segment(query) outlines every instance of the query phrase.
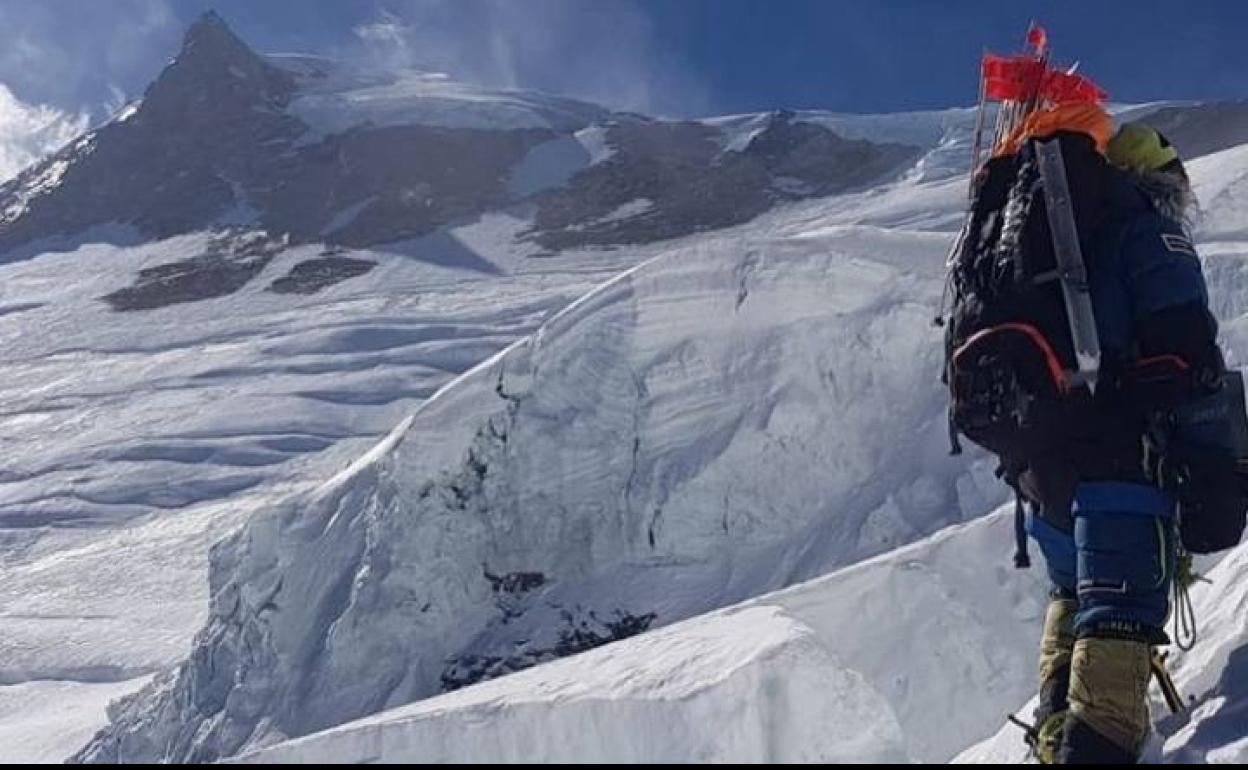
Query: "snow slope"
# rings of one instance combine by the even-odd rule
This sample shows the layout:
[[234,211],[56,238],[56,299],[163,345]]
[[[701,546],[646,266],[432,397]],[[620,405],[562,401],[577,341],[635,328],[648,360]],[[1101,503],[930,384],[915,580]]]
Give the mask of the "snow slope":
[[[0,740],[0,759],[64,758],[104,723],[103,704],[182,658],[207,612],[209,549],[255,511],[299,488],[312,488],[356,458],[438,387],[533,329],[558,308],[629,263],[603,254],[553,259],[527,265],[506,246],[509,225],[487,222],[458,231],[459,244],[489,253],[507,274],[487,274],[420,263],[385,249],[352,253],[379,263],[371,273],[306,297],[269,293],[264,286],[316,251],[305,247],[280,253],[252,286],[230,297],[133,314],[112,313],[98,298],[130,282],[137,269],[196,254],[210,234],[197,234],[130,248],[89,242],[0,268],[0,356],[8,376],[0,387],[0,441],[7,459],[0,475],[0,702],[21,703],[36,688],[54,714],[58,697],[90,723],[70,742],[53,733],[22,732],[20,741]],[[90,710],[74,706],[86,697],[99,700]],[[0,731],[17,715],[3,712]]]
[[[212,612],[189,659],[117,710],[114,723],[79,756],[86,759],[214,759],[300,735],[706,612],[871,556],[991,508],[1003,496],[986,461],[973,465],[947,458],[937,332],[929,323],[940,293],[943,254],[963,200],[965,180],[946,173],[911,175],[893,185],[778,210],[730,233],[694,239],[614,279],[564,310],[532,335],[441,391],[364,458],[320,488],[267,509],[214,553]],[[983,734],[1032,687],[1032,675],[1011,664],[1012,690],[988,690],[967,705],[974,718],[939,711],[945,692],[931,683],[916,691],[946,721],[925,731],[903,731],[908,757],[943,760]],[[1230,241],[1210,259],[1215,305],[1234,293],[1219,276],[1235,273],[1244,255]],[[1008,653],[1030,661],[1033,643],[1022,641]],[[933,149],[948,158],[965,131]],[[1034,613],[1025,613],[1018,639],[1031,638]],[[921,660],[904,659],[898,676],[904,683]],[[1226,325],[1232,356],[1238,352],[1235,318]]]
[[[1005,567],[1013,529],[1009,510],[951,528],[921,542],[798,586],[580,655],[244,755],[246,762],[518,762],[713,761],[788,762],[940,761],[1017,710],[1026,719],[1035,703],[1014,709],[1031,695],[1035,674],[1034,646],[1042,618],[1045,586],[1041,570],[1020,572]],[[1150,761],[1173,763],[1242,763],[1248,760],[1244,718],[1248,697],[1244,667],[1248,652],[1248,542],[1222,558],[1193,593],[1202,639],[1191,653],[1175,652],[1170,671],[1189,702],[1190,717],[1171,717],[1154,687],[1152,702],[1158,733],[1147,754]],[[1019,729],[1007,724],[992,738],[956,756],[956,763],[1015,764],[1027,759]]]
[[1019,572],[1008,565],[1013,531],[1010,511],[948,529],[923,541],[801,585],[547,665],[400,708],[244,756],[250,762],[665,762],[937,762],[996,726],[1002,715],[996,703],[1027,696],[1035,663],[1030,646],[1044,610],[1039,571]]
[[[963,204],[969,112],[955,110],[894,116],[800,115],[842,133],[916,143],[927,152],[904,178],[851,194],[779,207],[743,226],[648,246],[541,256],[522,238],[531,212],[500,210],[414,240],[329,252],[374,263],[374,270],[310,295],[279,295],[264,288],[328,250],[316,243],[280,248],[256,278],[232,295],[131,314],[110,312],[99,299],[131,284],[136,273],[203,255],[217,234],[194,231],[147,243],[121,226],[23,246],[20,261],[0,265],[0,358],[10,376],[0,388],[0,439],[10,460],[0,474],[0,736],[0,759],[61,758],[103,720],[104,702],[142,686],[82,757],[205,760],[300,735],[707,612],[870,557],[992,508],[1003,497],[986,461],[947,460],[933,313],[941,289],[941,259]],[[481,92],[425,74],[389,77],[337,69],[307,57],[284,57],[279,65],[301,81],[291,112],[309,122],[308,143],[362,126],[549,127],[570,135],[532,150],[506,181],[521,195],[564,183],[578,168],[618,158],[600,126],[597,108],[531,94]],[[842,671],[829,679],[866,705],[899,715],[880,756],[944,757],[959,746],[920,739],[891,690],[873,696]],[[820,657],[794,625],[760,637],[758,648],[718,647],[724,654],[753,660],[793,649],[813,668]],[[1240,274],[1231,192],[1218,255],[1227,284]],[[743,144],[774,115],[707,121]],[[75,714],[61,734],[31,730],[33,718],[62,710]],[[326,237],[360,215],[359,202],[326,212]],[[986,732],[981,723],[947,730],[964,743]],[[255,212],[241,206],[213,226],[248,222]],[[59,189],[55,164],[32,190]],[[768,676],[766,666],[747,663],[745,676]],[[1217,301],[1237,308],[1235,292],[1220,292]]]
[[1194,180],[1194,188],[1201,205],[1201,216],[1199,222],[1199,231],[1203,240],[1244,240],[1248,233],[1248,226],[1244,214],[1248,207],[1248,146],[1243,145],[1200,158],[1192,162],[1190,170]]
[[[253,280],[234,294],[133,313],[115,313],[99,299],[132,285],[138,273],[196,259],[210,250],[220,232],[191,232],[147,242],[134,228],[113,224],[24,245],[0,266],[0,358],[9,376],[0,389],[0,443],[8,457],[0,482],[0,698],[53,682],[48,698],[110,698],[184,657],[208,610],[208,545],[228,535],[254,512],[317,486],[354,460],[446,382],[535,329],[560,308],[616,273],[703,236],[616,251],[573,251],[532,259],[536,247],[519,237],[531,223],[524,211],[504,211],[409,241],[331,253],[377,264],[372,271],[310,295],[277,294],[267,289],[299,266],[326,255],[321,243],[279,248]],[[373,123],[433,121],[454,113],[495,126],[530,119],[567,130],[602,116],[597,108],[531,94],[490,94],[426,76],[390,77],[346,71],[307,57],[276,57],[281,67],[301,78],[302,98],[319,99],[327,117],[334,98],[351,100],[351,115]],[[534,152],[516,169],[514,183],[528,192],[558,183],[578,167],[558,154]],[[577,164],[607,161],[614,151],[599,126],[576,132]],[[881,526],[856,553],[871,553],[931,528],[923,523]],[[794,220],[790,211],[719,235],[725,241],[783,232]],[[53,756],[33,733],[24,733],[20,756]],[[255,217],[244,205],[216,224],[233,228]],[[736,303],[748,265],[741,276],[716,276]],[[61,185],[55,163],[31,194]],[[899,253],[926,253],[925,234]],[[762,589],[749,579],[732,596],[744,597]],[[329,221],[340,226],[358,209],[347,206]],[[850,249],[860,236],[850,228],[837,237]],[[480,663],[465,663],[463,676],[479,676]],[[130,105],[116,122],[131,120],[139,105]],[[90,135],[74,146],[89,154]],[[89,712],[99,725],[103,701]],[[881,481],[864,499],[880,498]],[[888,508],[877,519],[901,518]]]
[[132,692],[147,681],[148,677],[140,677],[129,681],[88,683],[50,679],[25,682],[0,688],[0,745],[3,749],[2,761],[6,764],[59,763],[90,738],[106,719],[105,708],[110,701]]
[[456,693],[424,701],[265,751],[247,760],[282,763],[315,761],[350,762],[661,762],[680,757],[709,762],[833,760],[901,761],[900,730],[884,702],[859,676],[842,668],[809,628],[774,606],[704,617]]
[[449,128],[508,129],[545,128],[560,132],[575,131],[607,119],[609,111],[586,103],[524,91],[491,90],[453,80],[444,74],[416,71],[394,73],[360,72],[333,61],[304,56],[269,55],[266,59],[279,67],[302,74],[304,87],[289,109],[310,127],[306,142],[361,126],[374,127],[421,125]]
[[317,729],[763,593],[884,551],[988,509],[1003,497],[987,464],[949,460],[939,372],[939,330],[931,326],[949,230],[887,229],[868,224],[887,192],[845,203],[793,207],[721,236],[705,235],[609,282],[560,313],[533,335],[440,392],[369,456],[319,489],[270,508],[215,554],[213,613],[187,663],[119,710],[117,722],[83,756],[204,759]]

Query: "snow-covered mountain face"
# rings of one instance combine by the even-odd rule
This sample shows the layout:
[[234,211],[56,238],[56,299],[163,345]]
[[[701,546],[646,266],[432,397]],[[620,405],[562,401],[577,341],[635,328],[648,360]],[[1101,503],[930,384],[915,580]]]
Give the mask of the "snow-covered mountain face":
[[[905,136],[870,143],[809,130],[810,116],[748,116],[742,131],[706,123],[656,121],[533,93],[485,91],[421,73],[377,74],[310,57],[255,55],[213,17],[190,31],[184,49],[139,103],[0,188],[0,351],[7,374],[0,430],[7,457],[0,479],[0,715],[0,746],[31,746],[13,758],[65,757],[101,722],[103,703],[180,659],[207,609],[208,548],[245,518],[291,492],[319,484],[352,461],[450,379],[517,340],[593,286],[683,241],[672,237],[742,222],[789,201],[864,182],[863,160],[892,158]],[[64,745],[40,744],[20,727],[69,709],[77,716]],[[821,172],[804,177],[791,161],[808,146],[825,160]],[[765,135],[755,158],[749,140]]]
[[[905,762],[916,758],[941,759],[1001,725],[1007,712],[1032,713],[1035,654],[1044,590],[1041,570],[1018,572],[984,555],[1009,550],[1013,532],[1008,508],[831,575],[577,656],[386,712],[241,756],[242,762],[674,762]],[[1244,715],[1248,700],[1244,668],[1248,645],[1248,545],[1241,545],[1212,568],[1193,596],[1202,638],[1195,650],[1171,656],[1169,668],[1189,704],[1187,715],[1171,715],[1157,690],[1151,692],[1155,731],[1144,758],[1151,763],[1242,763],[1248,760]],[[1022,764],[1028,759],[1020,728],[1008,723],[991,738],[957,755],[957,763]]]
[[[780,210],[728,235],[701,237],[617,277],[543,324],[539,331],[463,376],[428,402],[369,454],[323,486],[266,510],[214,553],[212,613],[188,661],[118,708],[114,723],[79,756],[86,760],[216,759],[587,649],[805,579],[883,551],[989,509],[1002,497],[988,463],[949,460],[940,384],[938,335],[930,321],[940,293],[943,250],[958,219],[965,183],[952,160],[965,158],[966,115],[926,116],[924,129],[945,131],[913,171],[891,185]],[[984,700],[933,741],[910,715],[894,711],[902,730],[893,751],[917,759],[945,759],[989,729],[1001,701]],[[986,668],[996,698],[1017,700],[1031,685],[1012,665]],[[1043,606],[1036,597],[1010,613],[1023,637]],[[726,119],[718,123],[745,135],[760,119]],[[1003,553],[983,554],[985,575],[1007,558]],[[883,701],[900,710],[898,692]]]
[[[892,239],[852,226],[811,243],[789,236],[707,239],[628,272],[558,314],[535,335],[476,369],[427,403],[366,458],[318,490],[262,512],[242,534],[215,551],[213,615],[189,661],[118,712],[118,723],[83,755],[92,759],[213,759],[280,737],[302,735],[351,718],[574,652],[776,588],[881,551],[984,509],[997,499],[989,466],[951,462],[941,408],[938,331],[932,328],[930,298],[939,295],[941,234],[913,233]],[[855,257],[866,241],[881,259]],[[926,272],[910,266],[923,258],[932,264]]]
[[[970,110],[859,117],[801,112],[662,122],[532,93],[483,91],[427,74],[367,73],[307,56],[257,56],[210,16],[139,104],[0,189],[0,336],[8,380],[0,433],[11,458],[0,481],[0,756],[59,760],[83,747],[109,700],[156,680],[122,705],[79,759],[177,760],[222,758],[673,623],[856,562],[992,509],[1003,497],[985,458],[947,459],[935,315],[946,249],[964,203]],[[996,725],[988,720],[1023,698],[1029,683],[1010,668],[1033,653],[1011,647],[978,679],[988,696],[955,725],[931,725],[906,700],[938,679],[939,665],[891,673],[859,655],[825,680],[885,723],[878,741],[824,741],[801,756],[946,758]],[[1203,248],[1228,339],[1240,350],[1243,158],[1234,149],[1193,165],[1206,206]],[[782,619],[756,646],[716,646],[717,619],[703,635],[725,656],[769,657],[815,621]],[[1216,145],[1227,114],[1205,106],[1150,105],[1135,114],[1177,110]],[[1008,557],[982,537],[957,566],[992,571]],[[1028,628],[1040,605],[1010,593],[993,612]],[[925,617],[919,601],[880,618],[876,628],[913,628]],[[843,624],[833,624],[798,656],[812,673]],[[640,648],[694,650],[676,631]],[[853,597],[902,590],[869,580]],[[881,648],[877,637],[856,634],[845,644]]]
[[[359,248],[426,236],[443,227],[509,208],[523,207],[530,225],[525,237],[548,250],[643,243],[746,222],[781,202],[848,190],[897,172],[920,152],[917,147],[843,138],[823,127],[777,113],[747,144],[726,151],[721,131],[706,123],[657,121],[634,115],[616,115],[588,104],[522,92],[490,92],[422,73],[378,74],[304,56],[257,56],[213,14],[191,27],[182,50],[134,107],[0,189],[0,252],[97,226],[120,223],[134,227],[144,238],[163,238],[200,229],[248,228],[281,243],[326,243]],[[254,273],[265,260],[225,252],[208,261],[244,262],[239,271]],[[208,279],[197,282],[226,289],[241,282]]]

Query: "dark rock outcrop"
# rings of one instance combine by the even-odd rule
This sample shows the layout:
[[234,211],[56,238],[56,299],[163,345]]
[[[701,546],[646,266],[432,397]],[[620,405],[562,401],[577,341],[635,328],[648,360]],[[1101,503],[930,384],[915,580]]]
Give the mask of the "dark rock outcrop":
[[608,160],[578,173],[565,187],[539,195],[536,222],[528,236],[546,248],[555,251],[574,247],[645,243],[745,223],[782,201],[829,195],[851,189],[895,172],[918,156],[919,148],[844,139],[825,127],[795,120],[794,114],[786,111],[775,113],[767,125],[742,151],[721,151],[718,130],[698,122],[662,122],[639,119],[622,120],[610,126],[606,137],[615,154]]
[[367,273],[376,267],[377,263],[373,261],[341,256],[326,256],[305,261],[295,265],[287,275],[273,281],[269,288],[270,291],[281,294],[295,294],[310,295],[336,284]]
[[[572,174],[565,184],[525,198],[507,183],[532,149],[558,139],[577,147],[570,134],[582,127],[570,116],[607,114],[594,109],[573,110],[568,101],[539,95],[490,94],[488,98],[531,103],[535,115],[562,115],[550,128],[505,129],[362,123],[344,132],[320,136],[302,121],[291,104],[305,92],[323,95],[334,79],[332,62],[295,57],[288,70],[253,52],[212,12],[189,28],[179,55],[167,66],[129,117],[113,120],[0,188],[0,254],[42,239],[115,223],[133,226],[143,238],[161,238],[196,230],[243,226],[260,229],[294,243],[322,242],[350,247],[365,247],[417,238],[522,201],[535,202],[537,215],[528,237],[549,250],[652,242],[746,222],[782,201],[832,194],[879,179],[916,157],[916,148],[843,139],[828,129],[780,111],[743,151],[724,151],[721,130],[705,123],[661,121],[619,113],[606,130],[613,157]],[[365,88],[394,83],[384,79],[360,81]]]
[[544,129],[500,131],[412,125],[359,130],[327,138],[323,143],[294,152],[274,177],[281,182],[257,190],[251,197],[267,230],[289,234],[295,243],[319,241],[361,248],[426,235],[451,222],[470,219],[486,211],[507,205],[506,182],[508,172],[530,148],[554,136]]
[[[548,251],[648,243],[741,224],[783,202],[844,192],[896,173],[918,155],[918,148],[845,139],[790,112],[775,112],[742,150],[728,150],[722,129],[703,122],[655,120],[541,95],[420,86],[405,92],[401,75],[368,76],[315,57],[261,57],[240,40],[217,14],[208,13],[188,30],[179,54],[149,87],[141,103],[0,187],[0,254],[16,260],[38,252],[38,245],[90,231],[131,231],[141,239],[158,239],[201,230],[221,233],[207,254],[142,271],[134,285],[104,298],[117,310],[137,310],[230,294],[258,274],[271,254],[259,256],[235,237],[240,232],[266,233],[266,243],[320,243],[348,249],[423,243],[411,258],[447,265],[446,255],[430,245],[454,226],[506,208],[536,214],[524,237]],[[297,99],[322,99],[345,110],[376,97],[398,106],[378,124],[344,119],[345,131],[325,134],[305,123]],[[277,293],[316,291],[361,267],[335,262],[306,266],[270,286]],[[519,125],[509,119],[529,109],[536,128],[464,127],[447,118],[459,97],[478,118],[499,104],[500,125]],[[585,127],[578,120],[601,120],[612,156],[596,164],[574,133]],[[488,259],[465,254],[448,261],[454,267],[495,272]]]
[[189,259],[140,270],[135,284],[102,297],[114,310],[123,311],[145,310],[232,294],[252,280],[287,243],[283,240],[272,240],[264,232],[224,233],[213,238],[205,252]]
[[[0,205],[8,212],[12,198],[29,197],[27,204],[0,221],[0,253],[37,238],[83,231],[94,225],[117,222],[131,224],[151,238],[165,237],[203,227],[243,201],[242,188],[261,183],[274,172],[275,158],[268,148],[293,140],[302,130],[298,121],[282,111],[294,92],[293,80],[248,49],[215,14],[208,14],[188,30],[181,52],[149,88],[139,109],[126,120],[111,122],[0,188]],[[60,183],[39,194],[24,196],[51,164],[64,164]]]

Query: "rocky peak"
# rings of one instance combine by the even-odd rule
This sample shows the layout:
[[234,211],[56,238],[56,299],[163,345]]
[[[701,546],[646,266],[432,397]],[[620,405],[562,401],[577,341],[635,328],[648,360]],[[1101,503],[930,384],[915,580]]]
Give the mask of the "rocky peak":
[[[919,149],[846,140],[790,111],[777,111],[744,150],[725,151],[720,130],[706,122],[661,120],[609,113],[554,97],[493,92],[406,77],[403,87],[338,72],[336,94],[310,83],[332,69],[309,57],[279,65],[255,52],[211,11],[188,28],[181,50],[153,82],[135,113],[113,122],[0,191],[0,254],[50,235],[81,233],[99,224],[126,223],[147,238],[246,226],[298,244],[321,241],[349,247],[366,247],[427,236],[444,227],[525,201],[538,209],[527,236],[547,251],[644,243],[740,224],[784,201],[840,192],[898,171]],[[548,165],[552,153],[576,156],[567,176],[531,195],[510,187],[516,173]],[[595,164],[572,132],[589,120],[597,120],[609,157]],[[243,275],[211,256],[188,267],[175,265],[155,276]]]
[[181,117],[188,110],[195,110],[194,117],[204,119],[234,109],[251,109],[257,107],[279,108],[289,101],[295,89],[294,80],[290,74],[271,65],[244,43],[220,16],[211,11],[205,14],[188,29],[180,52],[148,89],[141,112],[147,113],[146,118]]
[[225,20],[213,10],[209,10],[200,16],[187,30],[184,35],[182,51],[183,56],[193,49],[224,50],[240,47],[249,50],[245,44],[234,34]]

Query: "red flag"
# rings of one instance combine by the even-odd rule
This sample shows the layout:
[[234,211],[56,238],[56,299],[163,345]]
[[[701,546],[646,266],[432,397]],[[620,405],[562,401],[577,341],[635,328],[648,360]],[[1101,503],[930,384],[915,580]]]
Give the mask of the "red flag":
[[1107,92],[1089,78],[1079,75],[1055,71],[1051,71],[1046,74],[1043,92],[1045,98],[1056,104],[1079,103],[1098,103],[1105,100],[1108,96]]
[[982,75],[984,80],[985,96],[989,99],[1004,101],[1027,101],[1038,98],[1057,104],[1081,102],[1099,103],[1108,97],[1106,92],[1091,80],[1083,76],[1048,69],[1042,61],[1029,55],[1003,56],[987,53],[982,60]]
[[1000,56],[993,54],[984,54],[982,72],[985,84],[985,94],[988,99],[1022,101],[1030,98],[1038,92],[1042,84],[1045,70],[1042,62],[1030,56]]
[[1027,34],[1027,42],[1037,54],[1041,54],[1047,47],[1048,42],[1047,37],[1047,32],[1033,21],[1029,27]]

